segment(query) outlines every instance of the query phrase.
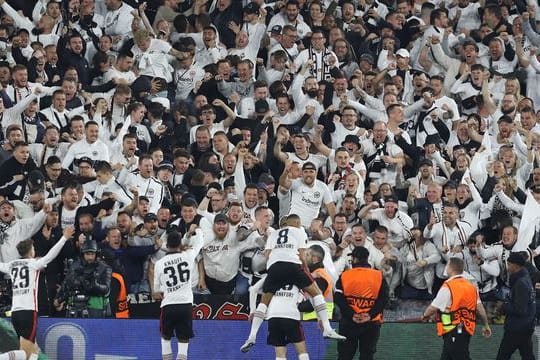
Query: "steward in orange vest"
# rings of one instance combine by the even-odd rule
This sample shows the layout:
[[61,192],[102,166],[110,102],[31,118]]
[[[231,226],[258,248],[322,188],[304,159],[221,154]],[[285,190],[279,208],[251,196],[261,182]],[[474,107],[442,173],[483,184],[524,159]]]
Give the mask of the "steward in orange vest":
[[120,274],[112,271],[111,278],[111,292],[110,297],[111,311],[113,315],[117,318],[129,318],[129,305],[127,297],[127,292],[123,276]]
[[451,258],[448,262],[447,272],[449,276],[440,289],[436,297],[424,313],[422,319],[426,320],[436,314],[437,326],[437,335],[443,337],[443,353],[440,359],[470,359],[469,352],[469,345],[470,339],[474,332],[476,324],[476,315],[478,314],[484,323],[483,334],[486,338],[491,335],[491,331],[485,310],[479,298],[478,291],[476,287],[469,281],[462,276],[464,265],[462,258]]
[[382,321],[383,310],[389,299],[389,288],[381,271],[370,268],[368,261],[369,251],[363,247],[356,247],[351,254],[353,268],[342,273],[336,284],[336,290],[333,301],[340,307],[342,317],[339,324],[339,332],[347,337],[346,341],[338,343],[338,359],[353,359],[358,348],[360,359],[372,359],[376,351],[376,347],[380,332]]
[[[323,261],[325,253],[323,248],[319,245],[314,244],[310,246],[306,260],[310,272],[314,280],[317,284],[323,294],[327,308],[328,317],[331,321],[333,314],[334,304],[333,295],[334,285],[332,279],[324,267]],[[309,310],[304,310],[303,306],[299,304],[299,310],[303,312],[302,316],[302,320],[313,320],[317,319],[317,315],[311,305],[310,301],[306,301],[307,305],[304,308],[309,308]]]

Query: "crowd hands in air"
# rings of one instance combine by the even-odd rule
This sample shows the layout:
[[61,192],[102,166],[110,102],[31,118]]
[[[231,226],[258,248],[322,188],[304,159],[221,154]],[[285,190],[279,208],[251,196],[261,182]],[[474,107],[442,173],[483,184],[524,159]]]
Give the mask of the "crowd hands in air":
[[[74,225],[76,231],[42,273],[48,284],[40,286],[40,314],[65,314],[67,300],[78,287],[89,285],[91,297],[109,299],[107,309],[93,316],[125,315],[122,293],[153,292],[154,265],[167,253],[166,235],[175,230],[184,236],[194,223],[204,232],[204,243],[189,276],[194,293],[245,294],[266,272],[265,242],[286,215],[297,214],[314,248],[305,254],[310,272],[322,267],[329,273],[330,289],[344,270],[351,268],[351,252],[359,245],[369,249],[369,265],[382,271],[389,286],[390,308],[402,299],[431,300],[446,277],[445,265],[451,257],[461,257],[483,300],[502,300],[509,283],[506,260],[512,251],[523,251],[534,283],[538,281],[540,182],[540,91],[538,87],[540,32],[537,26],[540,14],[535,3],[457,0],[414,3],[365,0],[355,1],[167,1],[160,6],[117,0],[94,1],[36,2],[0,0],[0,107],[3,142],[0,151],[0,194],[7,200],[0,204],[0,261],[6,264],[18,258],[17,243],[32,238],[36,257],[43,257],[61,239],[63,229]],[[85,279],[84,269],[91,265],[101,276]]]

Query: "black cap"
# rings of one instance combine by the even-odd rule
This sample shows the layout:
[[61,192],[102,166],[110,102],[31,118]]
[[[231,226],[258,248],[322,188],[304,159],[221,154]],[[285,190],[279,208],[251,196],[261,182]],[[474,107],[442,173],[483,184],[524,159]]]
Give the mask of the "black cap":
[[302,167],[302,170],[313,170],[317,171],[317,169],[314,163],[307,161],[309,162],[304,163]]
[[507,260],[508,263],[512,263],[516,264],[520,266],[524,266],[526,262],[526,260],[522,252],[511,252]]
[[81,163],[85,162],[89,164],[92,168],[94,164],[94,161],[89,157],[85,156],[83,157],[82,157],[76,161],[78,167]]
[[232,187],[236,186],[235,185],[235,183],[234,178],[229,178],[225,180],[223,184],[223,188]]
[[156,214],[152,213],[148,213],[144,216],[143,221],[146,222],[157,221],[158,219]]
[[352,143],[358,145],[356,146],[360,146],[360,141],[358,136],[350,134],[351,135],[346,135],[345,139],[344,140],[341,145],[343,146],[344,144],[348,143]]
[[86,240],[83,244],[81,248],[81,253],[93,252],[97,252],[98,248],[97,244],[95,240]]
[[365,247],[361,246],[358,246],[354,248],[351,254],[351,257],[358,259],[361,262],[367,262],[369,257],[369,252]]
[[256,14],[259,12],[260,6],[256,3],[252,2],[248,4],[243,8],[243,12],[247,14]]
[[183,194],[181,195],[188,193],[189,191],[188,187],[184,184],[176,184],[174,188],[174,193],[179,194]]
[[228,219],[227,216],[221,213],[220,213],[216,215],[214,219],[214,224],[218,223],[219,222],[224,222],[228,223]]
[[43,174],[40,170],[34,170],[29,173],[27,178],[29,187],[30,187],[30,191],[39,189],[44,187],[43,186],[45,181],[45,178]]
[[396,197],[392,196],[389,196],[384,198],[385,203],[388,202],[393,202],[397,204],[398,204],[398,199]]
[[255,112],[258,113],[263,114],[269,111],[269,105],[267,101],[262,99],[255,101]]
[[423,166],[424,165],[433,166],[433,162],[430,159],[424,158],[422,159],[421,159],[419,163],[419,167]]
[[440,139],[439,135],[435,134],[431,134],[431,135],[426,136],[425,143],[424,141],[424,146],[427,145],[433,144],[438,145],[440,144]]
[[271,33],[277,34],[281,34],[282,30],[282,26],[278,25],[274,25],[271,29]]

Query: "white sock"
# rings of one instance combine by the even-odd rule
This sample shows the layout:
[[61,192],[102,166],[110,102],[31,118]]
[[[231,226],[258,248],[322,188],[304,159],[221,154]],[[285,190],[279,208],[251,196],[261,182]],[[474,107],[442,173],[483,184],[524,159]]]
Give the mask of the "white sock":
[[326,304],[323,295],[320,294],[314,297],[313,298],[313,305],[318,317],[321,321],[323,328],[324,331],[327,332],[332,331],[332,329],[329,322]]
[[277,357],[276,355],[276,360],[286,360],[286,358],[282,357]]
[[267,306],[263,303],[259,303],[254,313],[254,315],[249,336],[249,339],[256,339],[258,331],[264,321],[264,319],[266,315],[267,310]]
[[298,355],[298,360],[309,360],[309,357],[308,353],[303,353]]
[[166,356],[169,356],[170,359],[172,359],[172,351],[171,340],[166,340],[162,338],[161,341],[161,343],[162,353],[164,360]]
[[33,353],[33,354],[30,355],[29,360],[38,360],[38,354]]
[[176,359],[179,360],[187,360],[188,351],[188,347],[189,343],[185,342],[187,343],[178,342],[178,353]]

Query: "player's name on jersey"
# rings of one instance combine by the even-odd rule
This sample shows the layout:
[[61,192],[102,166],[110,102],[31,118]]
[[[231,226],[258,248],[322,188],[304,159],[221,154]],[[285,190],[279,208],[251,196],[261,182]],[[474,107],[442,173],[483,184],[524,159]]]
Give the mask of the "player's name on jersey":
[[294,249],[295,247],[295,245],[293,244],[286,243],[282,244],[277,244],[273,247],[277,249],[278,248],[287,248]]
[[181,284],[171,287],[167,287],[167,292],[170,293],[174,292],[188,285],[190,285],[190,283],[179,283]]
[[170,266],[178,265],[179,263],[183,261],[184,260],[180,257],[176,257],[176,258],[166,261],[164,264],[165,267]]
[[289,291],[275,291],[277,292],[273,295],[277,297],[293,298],[296,295],[293,292]]
[[13,296],[17,296],[24,295],[28,294],[30,291],[30,289],[28,288],[24,289],[17,289],[13,290]]

